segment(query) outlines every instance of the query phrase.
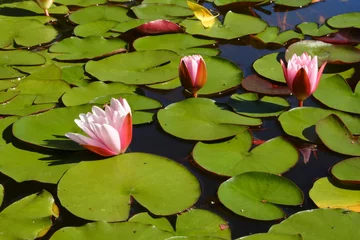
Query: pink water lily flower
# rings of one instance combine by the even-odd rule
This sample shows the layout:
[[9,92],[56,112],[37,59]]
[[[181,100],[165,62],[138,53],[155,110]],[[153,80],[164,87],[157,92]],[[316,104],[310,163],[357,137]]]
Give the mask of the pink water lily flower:
[[303,53],[300,57],[295,54],[292,57],[288,62],[287,68],[281,59],[281,63],[284,74],[285,79],[289,88],[299,101],[299,106],[302,106],[304,100],[314,93],[320,81],[321,76],[324,69],[326,65],[326,61],[318,71],[318,61],[317,56],[311,58],[307,53]]
[[111,156],[120,154],[125,152],[129,145],[132,139],[132,116],[130,107],[126,100],[121,98],[119,99],[112,98],[110,104],[105,106],[105,110],[102,109],[96,106],[92,107],[92,113],[82,114],[78,115],[80,119],[75,119],[75,122],[89,137],[76,133],[65,133],[66,136],[86,148],[102,156]]
[[181,57],[179,68],[179,76],[182,86],[187,90],[192,93],[194,97],[197,97],[197,93],[205,84],[207,80],[207,71],[205,62],[201,55],[192,55],[190,56],[186,56],[182,58]]

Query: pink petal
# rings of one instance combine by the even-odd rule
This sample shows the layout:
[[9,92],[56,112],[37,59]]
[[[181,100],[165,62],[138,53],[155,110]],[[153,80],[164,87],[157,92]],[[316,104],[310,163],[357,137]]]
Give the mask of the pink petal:
[[105,148],[101,148],[96,146],[88,145],[81,145],[85,148],[102,156],[106,156],[105,157],[117,155],[117,153]]
[[111,126],[107,124],[102,125],[98,124],[95,124],[95,128],[98,136],[101,140],[104,145],[112,151],[118,153],[120,153],[120,146],[121,146],[119,133]]
[[133,129],[132,122],[132,118],[130,114],[128,114],[125,118],[123,122],[122,127],[120,132],[121,144],[121,153],[124,153],[130,144],[132,140],[132,127]]
[[107,147],[105,145],[98,141],[82,135],[81,134],[73,133],[68,133],[64,135],[66,136],[72,140],[80,144],[81,145],[90,145],[95,146],[101,148],[107,149]]
[[316,92],[315,91],[317,88],[319,83],[324,69],[327,63],[328,62],[324,62],[318,71],[318,73],[317,77],[316,82],[313,87],[312,92]]

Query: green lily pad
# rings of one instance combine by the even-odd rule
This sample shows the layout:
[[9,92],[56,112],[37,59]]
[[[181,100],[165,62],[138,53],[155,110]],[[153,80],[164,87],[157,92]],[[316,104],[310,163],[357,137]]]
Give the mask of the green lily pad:
[[306,40],[297,42],[289,46],[286,52],[285,57],[287,61],[296,53],[299,57],[302,53],[307,52],[311,56],[317,56],[318,58],[319,65],[324,62],[333,63],[355,63],[360,61],[360,50],[352,46],[344,45],[336,45],[328,43],[325,43],[321,41],[311,40]]
[[13,91],[9,92],[0,92],[0,103],[3,103],[9,101],[18,95],[20,93],[17,91]]
[[175,34],[167,34],[155,36],[147,36],[140,38],[136,39],[133,44],[134,48],[139,51],[148,50],[154,50],[163,49],[170,50],[175,52],[180,53],[182,49],[187,49],[202,46],[208,45],[217,43],[216,41],[196,38],[191,35],[180,33]]
[[185,7],[173,4],[149,3],[145,3],[143,2],[142,4],[131,8],[131,10],[135,13],[136,17],[140,19],[153,20],[161,19],[170,20],[175,19],[181,17],[193,16],[193,12],[187,7]]
[[[21,11],[24,15],[29,16],[33,15],[34,13],[39,14],[43,14],[44,10],[37,5],[35,1],[19,1],[21,2],[17,2],[5,3],[0,5],[0,13],[5,12],[9,14],[9,10],[14,11]],[[69,10],[66,6],[58,6],[54,4],[48,9],[50,15],[55,14],[66,14],[70,11]],[[3,14],[6,15],[8,14]]]
[[337,116],[332,114],[323,119],[319,120],[316,124],[316,131],[319,137],[324,144],[330,149],[336,152],[347,155],[356,156],[360,156],[360,140],[358,136],[353,136],[352,132],[349,130],[347,125]]
[[[76,106],[88,103],[92,100],[97,97],[114,94],[119,93],[135,93],[137,87],[127,85],[122,83],[112,83],[108,84],[101,82],[92,82],[86,86],[73,88],[68,91],[62,96],[62,100],[65,106]],[[106,103],[106,101],[103,103],[102,104]]]
[[309,193],[310,197],[319,208],[340,208],[358,212],[360,212],[360,190],[351,190],[347,189],[339,188],[330,183],[328,179],[325,177],[317,180],[314,184]]
[[61,68],[62,73],[61,78],[61,79],[72,85],[76,86],[81,87],[87,86],[89,83],[86,76],[85,77],[85,72],[83,68],[83,66],[65,66]]
[[299,0],[295,1],[291,0],[275,0],[275,4],[277,5],[281,5],[291,7],[302,7],[307,5],[311,3],[313,1],[311,0]]
[[0,19],[0,28],[3,32],[0,37],[0,48],[15,48],[14,44],[22,46],[29,47],[49,42],[55,39],[58,33],[53,26],[49,25],[45,25],[38,20],[30,19]]
[[62,205],[75,215],[85,219],[94,220],[118,221],[127,220],[130,209],[130,198],[132,197],[151,212],[157,215],[170,215],[185,210],[194,204],[200,196],[201,190],[198,180],[183,166],[169,159],[155,155],[143,153],[128,153],[113,157],[109,159],[97,161],[81,162],[66,172],[60,181],[58,187],[58,195]]
[[330,115],[331,114],[335,114],[340,117],[345,124],[350,130],[354,135],[360,134],[360,118],[357,116],[353,116],[339,111],[308,107],[303,107],[299,108],[295,108],[281,114],[279,120],[284,131],[288,134],[292,136],[297,137],[306,141],[319,143],[319,139],[317,134],[315,131],[315,124],[320,120]]
[[67,5],[76,6],[85,7],[93,5],[98,5],[103,4],[107,2],[106,0],[56,0],[53,2],[58,3],[63,5]]
[[319,27],[317,23],[313,22],[304,22],[296,26],[297,28],[301,30],[301,32],[305,35],[316,37],[324,36],[332,33],[339,32],[337,31],[339,30],[328,27],[328,25],[324,24]]
[[72,239],[81,240],[100,240],[98,239],[115,240],[124,239],[139,240],[148,239],[165,240],[173,234],[165,231],[162,231],[155,227],[151,225],[146,225],[138,223],[132,222],[110,223],[99,221],[101,222],[97,222],[89,223],[83,226],[77,227],[66,227],[61,229],[54,233],[50,240],[68,240]]
[[360,16],[360,12],[353,12],[351,13],[347,13],[334,16],[327,20],[327,24],[334,28],[352,28],[350,27],[360,28],[360,24],[359,22]]
[[143,19],[130,19],[130,20],[123,22],[118,23],[118,24],[111,29],[111,30],[115,32],[122,33],[126,32],[139,26],[148,22],[149,22],[149,20]]
[[[18,84],[17,83],[12,81],[13,80],[1,80],[0,83],[0,91],[6,90],[10,88],[14,87]],[[1,69],[1,65],[0,67]]]
[[351,158],[343,160],[334,165],[331,169],[331,173],[335,178],[343,183],[352,183],[359,184],[360,182],[360,157],[353,157],[355,158]]
[[81,131],[74,122],[74,119],[78,118],[80,113],[88,113],[91,109],[92,105],[81,105],[81,106],[62,108],[57,108],[47,112],[22,118],[14,123],[13,128],[13,133],[16,138],[26,142],[44,147],[65,150],[83,150],[84,148],[63,135],[68,132],[72,132],[81,133]]
[[239,114],[252,117],[268,117],[277,116],[287,109],[290,105],[286,100],[280,97],[273,97],[265,96],[260,99],[256,93],[246,93],[242,94],[233,94],[230,99],[227,103]]
[[329,78],[322,80],[319,84],[317,89],[314,94],[314,97],[321,102],[329,107],[339,110],[347,112],[360,114],[360,83],[358,83],[355,89],[354,93],[351,88],[348,84],[346,80],[339,75],[336,75]]
[[[0,171],[4,174],[12,178],[17,182],[34,181],[56,184],[65,172],[74,165],[82,160],[87,160],[86,158],[81,156],[78,154],[58,156],[54,155],[52,156],[48,154],[32,151],[23,150],[15,147],[11,144],[7,144],[0,148]],[[90,160],[96,159],[97,155],[92,155],[93,159],[90,158]]]
[[289,41],[292,40],[296,40],[294,39],[300,40],[304,39],[304,35],[291,30],[284,31],[280,33],[280,28],[278,27],[267,27],[264,31],[255,35],[255,39],[256,38],[267,44],[270,43],[278,44],[283,45]]
[[192,154],[195,161],[203,168],[208,171],[225,176],[235,176],[242,173],[255,171],[272,173],[275,174],[280,174],[287,171],[297,163],[299,156],[297,149],[293,147],[290,143],[280,137],[274,138],[252,149],[252,137],[249,131],[245,131],[237,135],[232,139],[226,142],[208,144],[200,142],[197,143],[194,148]]
[[144,213],[140,213],[133,216],[127,221],[130,222],[134,222],[148,225],[152,225],[161,230],[169,232],[174,232],[174,230],[172,226],[168,220],[164,217],[154,218],[150,216],[147,212],[142,212]]
[[148,88],[162,90],[171,90],[180,87],[181,85],[180,79],[177,76],[176,78],[169,81],[164,82],[156,84],[148,85],[146,85]]
[[12,68],[11,66],[28,65],[35,66],[44,64],[46,60],[44,57],[39,54],[33,52],[25,51],[17,50],[19,51],[0,51],[0,79],[16,78],[21,77],[26,75]]
[[303,200],[303,194],[299,188],[294,183],[287,179],[273,174],[260,172],[247,172],[231,178],[221,184],[218,190],[218,196],[220,201],[228,208],[237,214],[248,218],[260,220],[274,220],[286,217],[285,213],[278,207],[273,204],[277,204],[293,206],[302,204]]
[[242,4],[246,4],[250,5],[255,4],[259,4],[265,1],[263,0],[215,0],[214,3],[217,6],[222,6],[234,3]]
[[167,240],[225,240],[222,238],[215,237],[203,236],[174,236],[166,239]]
[[243,72],[237,65],[230,61],[219,57],[204,56],[204,60],[206,64],[207,72],[207,81],[205,85],[198,91],[198,95],[205,95],[220,94],[228,90],[233,89],[240,85],[243,78]]
[[128,9],[122,7],[116,6],[112,6],[100,5],[98,6],[92,6],[84,8],[81,9],[70,14],[69,19],[73,22],[77,24],[83,24],[96,21],[102,20],[106,20],[120,22],[127,21],[131,19],[131,18],[127,16]]
[[258,74],[266,78],[273,80],[273,81],[285,83],[286,82],[284,76],[280,62],[280,59],[283,58],[283,53],[276,53],[278,52],[274,53],[268,54],[258,59],[253,63],[253,67]]
[[3,185],[0,184],[0,207],[2,205],[4,197],[4,189]]
[[261,32],[267,27],[267,23],[258,18],[246,15],[234,13],[230,11],[226,14],[223,25],[219,20],[216,20],[214,25],[209,28],[205,28],[199,20],[195,20],[187,19],[183,21],[180,25],[186,28],[186,32],[193,35],[201,35],[215,38],[224,39],[228,39],[239,38],[247,35],[254,34]]
[[218,106],[214,100],[202,98],[191,98],[175,103],[168,106],[164,109],[159,110],[157,115],[160,124],[163,129],[170,134],[183,139],[194,140],[211,140],[220,139],[236,135],[237,134],[246,131],[247,127],[244,125],[256,126],[261,124],[261,120],[242,116],[232,112],[223,109],[222,107]]
[[[6,131],[10,125],[12,125],[15,121],[19,119],[20,118],[16,116],[12,116],[12,117],[1,118],[0,121],[0,130],[2,133],[0,137],[0,147],[7,144],[7,139],[12,137],[12,134],[11,131]],[[10,135],[11,133],[11,136],[8,135]],[[1,207],[1,203],[0,205]]]
[[89,37],[82,39],[74,37],[67,38],[55,44],[50,47],[49,51],[56,53],[62,53],[61,55],[55,56],[57,60],[65,61],[74,60],[83,60],[112,55],[117,53],[126,51],[125,46],[126,48],[127,43],[120,39],[109,39],[109,40],[99,37],[93,36],[95,37]]
[[[29,80],[60,80],[61,78],[62,72],[60,68],[54,64],[45,64],[41,66],[34,66],[31,70],[31,74],[25,77],[21,82],[23,82]],[[22,66],[18,67],[14,67],[17,68],[21,70],[22,71],[28,71],[30,67],[26,66],[25,65],[25,70]]]
[[240,238],[236,239],[237,240],[301,240],[303,239],[300,234],[296,235],[284,234],[266,233],[260,233],[258,234],[254,234]]
[[123,54],[120,54],[97,61],[89,61],[85,66],[85,70],[92,75],[102,81],[107,81],[122,82],[126,84],[148,84],[164,82],[173,79],[178,76],[178,71],[179,57],[176,53],[166,50],[157,50],[151,51],[140,51]]
[[99,21],[94,21],[79,25],[75,27],[74,32],[76,36],[83,37],[97,36],[106,37],[110,37],[117,36],[120,34],[112,32],[108,32],[115,26],[119,23],[115,21],[103,20],[97,20]]
[[247,77],[243,79],[241,86],[248,91],[262,94],[271,95],[290,95],[291,93],[290,89],[287,87],[288,86],[275,84],[263,78],[256,74]]
[[317,240],[321,239],[332,240],[352,240],[360,238],[360,231],[359,227],[360,217],[360,213],[357,213],[341,209],[315,209],[313,210],[309,210],[296,213],[280,223],[272,226],[269,231],[271,233],[296,234],[300,234],[304,240]]
[[0,105],[0,115],[4,115],[25,116],[30,115],[32,114],[41,112],[46,111],[55,107],[55,104],[51,103],[47,104],[44,104],[32,105],[35,100],[38,97],[35,95],[19,95],[10,100],[10,101]]
[[23,80],[15,87],[10,91],[19,91],[22,96],[27,94],[31,95],[35,95],[36,97],[34,101],[35,104],[50,103],[57,103],[59,99],[66,91],[70,90],[70,86],[65,81],[59,80]]
[[50,228],[52,224],[51,217],[53,216],[58,217],[57,214],[53,210],[55,204],[52,195],[44,189],[41,193],[35,194],[30,195],[12,204],[3,210],[0,214],[0,231],[2,234],[2,238],[8,240],[33,239],[44,236]]

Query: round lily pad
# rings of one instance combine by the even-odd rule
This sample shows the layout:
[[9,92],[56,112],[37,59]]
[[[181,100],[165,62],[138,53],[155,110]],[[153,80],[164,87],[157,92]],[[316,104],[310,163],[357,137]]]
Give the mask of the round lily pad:
[[296,26],[299,30],[300,29],[303,34],[315,37],[325,36],[326,35],[337,32],[339,30],[330,28],[328,25],[324,24],[319,27],[317,23],[313,22],[304,22]]
[[135,198],[140,204],[156,215],[170,215],[185,210],[194,204],[200,196],[201,190],[198,180],[183,166],[169,159],[155,155],[143,153],[126,153],[128,154],[119,155],[109,159],[97,161],[81,162],[66,172],[60,181],[58,187],[58,195],[62,205],[75,215],[82,218],[92,220],[119,221],[126,220],[129,216],[131,197]]
[[131,19],[129,16],[127,16],[128,9],[122,7],[116,6],[98,5],[100,6],[92,6],[80,9],[70,14],[69,19],[73,22],[77,24],[83,24],[96,21],[102,20],[106,20],[120,22],[127,21]]
[[122,83],[112,83],[108,84],[101,82],[92,82],[86,86],[73,88],[65,93],[62,97],[62,100],[65,106],[75,106],[84,104],[88,103],[95,98],[101,96],[109,95],[119,93],[135,93],[137,87],[127,85]]
[[252,117],[266,117],[277,116],[287,109],[290,105],[285,99],[278,97],[273,97],[265,96],[260,99],[256,93],[246,93],[242,94],[233,94],[230,99],[227,103],[239,114]]
[[342,209],[316,209],[312,210],[309,210],[296,213],[280,223],[275,225],[270,228],[269,232],[272,233],[295,234],[300,234],[303,240],[317,240],[321,239],[332,240],[352,240],[360,238],[360,231],[358,223],[360,222],[360,213],[358,213]]
[[112,32],[108,32],[115,26],[119,23],[115,21],[105,20],[97,20],[99,21],[94,21],[79,25],[74,28],[74,32],[76,36],[83,37],[95,36],[108,37],[117,36],[120,34]]
[[358,136],[353,136],[352,132],[348,128],[346,125],[337,115],[331,114],[325,118],[320,120],[316,123],[316,131],[319,137],[324,144],[330,149],[336,152],[347,155],[356,156],[360,156],[360,140]]
[[172,80],[156,84],[148,85],[146,85],[148,88],[162,90],[169,90],[177,88],[181,86],[181,83],[179,78],[177,77],[173,79]]
[[264,56],[258,59],[253,63],[253,67],[258,74],[266,78],[273,80],[273,81],[285,83],[286,82],[284,76],[280,62],[280,59],[284,58],[283,57],[283,53],[272,53]]
[[258,234],[254,234],[237,239],[235,240],[303,240],[300,234],[295,235],[285,234],[267,233],[260,233]]
[[90,61],[86,64],[85,69],[86,71],[97,78],[102,81],[108,81],[121,82],[134,85],[137,84],[150,84],[164,82],[173,79],[178,76],[178,72],[179,56],[174,52],[166,50],[151,50],[147,51],[141,51],[115,55],[98,61]]
[[25,94],[23,95],[18,95],[12,99],[10,101],[0,105],[0,115],[26,116],[29,115],[46,111],[55,107],[55,103],[32,105],[35,100],[38,97],[35,95]]
[[191,35],[187,34],[178,33],[176,34],[168,34],[153,36],[148,36],[136,39],[133,44],[134,48],[139,51],[148,50],[155,50],[162,49],[171,50],[177,52],[182,52],[179,50],[190,48],[202,46],[206,45],[215,44],[217,41],[196,38]]
[[311,0],[299,0],[295,1],[291,0],[275,0],[275,4],[280,5],[291,7],[302,7],[307,5],[311,3],[313,1]]
[[247,172],[231,178],[221,184],[218,190],[218,196],[220,201],[228,208],[237,214],[248,218],[260,220],[274,220],[283,218],[287,215],[279,208],[273,204],[287,205],[294,206],[302,204],[303,200],[303,194],[299,188],[294,183],[287,179],[273,174],[261,172]]
[[328,179],[325,177],[317,180],[314,184],[309,193],[310,197],[319,208],[340,208],[358,212],[360,212],[360,190],[351,190],[347,189],[339,188],[330,183]]
[[300,40],[304,39],[304,35],[300,33],[294,32],[296,31],[290,30],[284,31],[280,33],[280,28],[278,27],[267,27],[263,32],[259,33],[256,35],[254,37],[260,40],[264,43],[269,44],[269,43],[283,45],[288,42],[292,40]]
[[283,113],[279,116],[279,120],[284,131],[288,134],[292,136],[297,137],[306,141],[319,143],[318,135],[315,131],[315,124],[320,120],[332,114],[339,116],[352,133],[356,135],[360,134],[360,119],[358,116],[354,116],[338,111],[318,108],[308,107],[303,107],[299,108],[295,108]]
[[314,94],[315,98],[324,104],[332,108],[343,111],[353,113],[360,114],[360,83],[358,83],[355,89],[354,93],[351,88],[348,84],[346,80],[339,75],[336,75],[331,77],[324,79],[320,82],[317,89]]
[[79,127],[75,124],[74,119],[77,119],[80,113],[85,113],[90,112],[92,105],[81,105],[81,106],[62,108],[57,108],[47,112],[22,118],[14,123],[13,128],[13,132],[14,136],[23,141],[48,148],[51,148],[65,150],[82,150],[85,149],[78,144],[67,138],[64,134],[68,132],[82,133]]
[[44,190],[40,193],[30,195],[12,204],[3,210],[0,214],[0,231],[3,239],[9,240],[30,239],[35,239],[46,234],[52,225],[51,217],[58,217],[57,213],[52,210],[55,206],[54,199],[50,193]]
[[356,157],[347,159],[341,161],[334,165],[331,169],[331,173],[335,178],[343,183],[351,183],[360,184],[360,157]]
[[214,25],[209,28],[205,28],[199,20],[195,20],[187,19],[180,23],[181,26],[185,27],[187,33],[194,35],[194,34],[199,35],[222,39],[232,39],[242,37],[247,35],[254,34],[261,32],[267,27],[267,23],[258,18],[242,14],[232,13],[234,12],[230,11],[226,14],[223,25],[219,20],[216,20]]
[[58,3],[63,5],[67,5],[76,6],[85,7],[93,5],[103,4],[107,2],[106,0],[56,0],[53,2]]
[[180,138],[191,140],[214,140],[232,136],[247,130],[247,125],[254,126],[261,125],[261,120],[238,115],[238,114],[225,110],[219,106],[217,106],[214,100],[202,98],[190,98],[180,102],[174,103],[168,106],[164,109],[159,110],[158,115],[158,119],[161,126],[166,132]]
[[71,239],[82,240],[97,240],[101,239],[112,240],[127,239],[136,240],[149,239],[164,240],[173,235],[168,232],[160,230],[152,225],[146,225],[138,223],[132,222],[110,223],[100,221],[98,222],[89,223],[83,226],[77,227],[66,227],[61,229],[54,233],[50,240],[67,240]]
[[289,46],[286,52],[285,57],[287,61],[295,54],[300,55],[305,52],[312,56],[317,56],[320,65],[324,62],[333,63],[355,63],[360,61],[360,50],[352,46],[344,45],[336,45],[328,43],[325,43],[321,41],[311,40],[306,40],[297,42]]
[[360,28],[360,24],[359,22],[360,16],[360,12],[351,12],[353,13],[348,13],[337,15],[332,17],[327,20],[327,24],[334,28],[352,28],[350,27]]
[[174,230],[172,226],[168,220],[164,217],[154,218],[150,216],[147,212],[142,212],[144,213],[139,213],[131,217],[128,221],[129,222],[134,222],[148,225],[152,225],[161,230],[169,232],[174,232]]
[[100,37],[95,36],[93,37],[89,37],[82,39],[74,37],[67,38],[51,46],[49,50],[54,53],[62,53],[54,58],[58,60],[65,61],[82,60],[91,59],[99,57],[107,56],[126,51],[126,42],[120,39],[107,39]]
[[249,91],[268,95],[290,95],[291,93],[290,89],[287,86],[274,84],[272,82],[268,81],[261,77],[255,74],[247,77],[242,81],[242,87]]
[[175,19],[181,17],[193,16],[193,12],[187,7],[181,6],[174,4],[151,3],[150,3],[142,2],[143,3],[139,5],[131,8],[131,10],[135,13],[136,17],[140,19],[153,20],[161,19],[170,20]]
[[0,48],[14,48],[15,42],[17,45],[29,47],[49,42],[55,39],[58,33],[53,26],[49,25],[45,25],[38,20],[30,19],[18,19],[0,19],[0,28],[3,32],[0,36]]
[[18,95],[20,93],[17,91],[12,91],[8,92],[0,92],[0,103],[3,103],[9,101]]
[[[227,142],[207,144],[200,142],[195,145],[192,155],[194,159],[202,168],[220,175],[229,176],[234,176],[246,172],[256,171],[276,174],[280,174],[287,171],[297,163],[299,156],[297,149],[281,137],[274,138],[252,149],[252,137],[249,131],[245,131]],[[281,151],[277,151],[273,149],[281,149]]]

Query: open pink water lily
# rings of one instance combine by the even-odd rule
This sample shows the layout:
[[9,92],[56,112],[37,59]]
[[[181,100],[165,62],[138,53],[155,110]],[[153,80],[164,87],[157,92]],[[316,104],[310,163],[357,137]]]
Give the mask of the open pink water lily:
[[181,57],[179,68],[179,76],[182,86],[187,90],[192,93],[194,97],[197,97],[197,93],[205,84],[207,80],[207,71],[205,62],[201,55],[192,55],[190,56],[186,56],[182,58]]
[[119,99],[112,98],[110,104],[105,106],[105,110],[95,106],[92,109],[92,113],[82,114],[78,115],[80,119],[75,119],[75,123],[90,137],[87,137],[77,133],[65,133],[66,136],[86,148],[102,156],[111,156],[120,154],[125,152],[129,145],[132,139],[132,116],[130,107],[126,100],[121,98]]
[[292,57],[288,62],[287,68],[282,60],[281,61],[282,68],[284,73],[285,79],[289,88],[299,101],[299,106],[302,106],[304,100],[314,93],[320,81],[321,76],[324,69],[326,65],[326,61],[318,71],[318,60],[316,55],[312,59],[307,53],[303,53],[300,57],[295,54]]

